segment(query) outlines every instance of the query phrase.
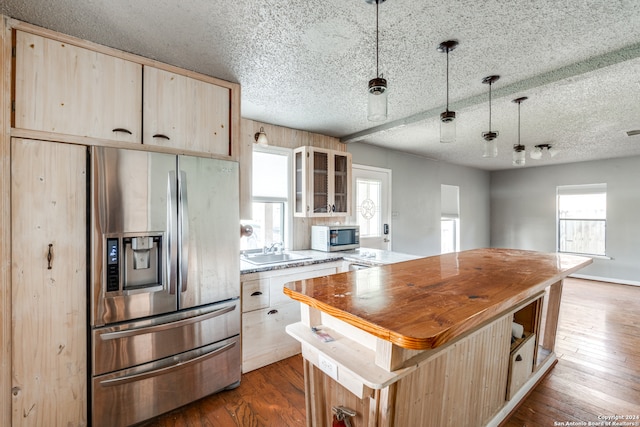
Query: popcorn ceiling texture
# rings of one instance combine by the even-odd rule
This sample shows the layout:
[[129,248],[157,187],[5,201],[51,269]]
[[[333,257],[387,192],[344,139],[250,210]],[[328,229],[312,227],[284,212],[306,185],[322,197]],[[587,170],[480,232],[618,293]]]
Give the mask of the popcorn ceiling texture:
[[[389,119],[384,124],[367,122],[367,81],[375,76],[375,7],[362,0],[327,0],[319,2],[292,0],[186,0],[55,0],[1,0],[0,13],[67,34],[242,84],[242,116],[248,119],[330,135],[405,151],[439,160],[491,170],[511,168],[511,148],[517,141],[517,105],[510,101],[523,95],[530,98],[521,105],[521,142],[531,149],[535,144],[550,143],[562,151],[555,159],[527,160],[527,166],[640,155],[640,136],[628,137],[626,131],[640,128],[640,2],[633,0],[534,0],[530,1],[492,0],[426,1],[388,0],[380,5],[380,69],[389,84]],[[439,113],[445,108],[445,55],[435,50],[439,43],[450,38],[461,42],[450,55],[450,104],[458,115],[458,142],[447,146],[439,143]],[[502,76],[493,86],[492,129],[498,131],[499,158],[481,159],[482,132],[488,130],[488,86],[480,83],[483,77],[493,74]]]

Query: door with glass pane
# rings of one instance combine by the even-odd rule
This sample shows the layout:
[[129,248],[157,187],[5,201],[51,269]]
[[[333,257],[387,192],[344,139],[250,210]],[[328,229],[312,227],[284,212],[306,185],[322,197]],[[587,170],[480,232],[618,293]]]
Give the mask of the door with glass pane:
[[360,226],[360,246],[364,248],[391,250],[391,236],[392,230],[390,222],[391,214],[391,170],[360,165],[353,165],[352,171],[353,181],[353,214],[350,218],[350,222]]

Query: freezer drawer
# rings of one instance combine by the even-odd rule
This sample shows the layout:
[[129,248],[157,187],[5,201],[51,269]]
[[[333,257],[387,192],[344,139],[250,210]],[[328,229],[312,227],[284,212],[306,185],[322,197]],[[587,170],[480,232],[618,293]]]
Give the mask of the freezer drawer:
[[241,353],[239,337],[235,337],[214,344],[147,364],[93,378],[92,387],[94,404],[92,416],[93,426],[124,426],[140,422],[169,411],[211,394],[240,381],[241,369]]
[[240,300],[236,299],[231,301],[173,314],[93,330],[92,340],[94,349],[92,368],[93,376],[99,375],[154,361],[222,340],[240,333]]

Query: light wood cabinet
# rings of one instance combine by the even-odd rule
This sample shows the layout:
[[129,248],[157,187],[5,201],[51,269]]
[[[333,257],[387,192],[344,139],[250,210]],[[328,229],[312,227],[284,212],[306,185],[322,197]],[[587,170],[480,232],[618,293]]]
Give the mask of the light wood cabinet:
[[197,152],[227,156],[231,156],[230,121],[230,89],[178,74],[151,67],[146,65],[144,69],[143,144],[181,148]]
[[351,212],[351,182],[352,160],[350,153],[305,146],[294,149],[294,186],[295,190],[294,211],[294,216],[311,217],[349,216]]
[[169,71],[28,32],[16,31],[15,104],[13,127],[24,130],[45,132],[50,140],[69,141],[68,136],[94,138],[176,149],[202,154],[236,158],[238,154],[233,148],[232,127],[239,127],[239,89],[235,84],[219,85],[206,81],[207,77],[183,70],[184,74]]
[[255,273],[245,275],[241,278],[242,290],[242,312],[243,372],[248,372],[297,354],[301,351],[300,343],[286,333],[285,326],[301,321],[300,304],[288,298],[283,292],[284,284],[291,281],[307,279],[337,273],[341,262],[332,263]]
[[12,416],[14,426],[72,425],[78,426],[87,425],[87,392],[86,291],[87,283],[86,260],[86,217],[87,149],[82,146],[29,140],[13,139],[11,171],[12,287]]
[[514,395],[515,395],[531,376],[533,372],[535,344],[535,335],[530,334],[520,342],[510,353],[509,366],[509,372],[507,390],[507,400],[511,400]]
[[30,33],[16,31],[15,86],[15,100],[14,127],[24,129],[137,143],[141,142],[142,66],[136,63]]

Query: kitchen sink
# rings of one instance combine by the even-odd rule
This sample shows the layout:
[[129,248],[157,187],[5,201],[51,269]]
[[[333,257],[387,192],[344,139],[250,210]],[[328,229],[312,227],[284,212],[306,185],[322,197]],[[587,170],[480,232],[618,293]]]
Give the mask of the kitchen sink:
[[311,257],[307,257],[300,255],[285,253],[280,254],[264,254],[248,255],[242,259],[252,264],[257,265],[273,264],[277,263],[290,262],[302,260],[311,259]]

